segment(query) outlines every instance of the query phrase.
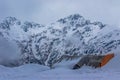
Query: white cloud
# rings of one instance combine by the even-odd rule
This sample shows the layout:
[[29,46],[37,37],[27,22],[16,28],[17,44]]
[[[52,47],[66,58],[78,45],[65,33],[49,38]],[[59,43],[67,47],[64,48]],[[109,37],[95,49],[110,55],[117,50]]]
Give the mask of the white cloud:
[[0,37],[0,64],[2,64],[4,62],[10,62],[11,60],[15,60],[19,58],[20,56],[20,51],[16,43],[12,42],[13,41],[8,41],[2,37]]

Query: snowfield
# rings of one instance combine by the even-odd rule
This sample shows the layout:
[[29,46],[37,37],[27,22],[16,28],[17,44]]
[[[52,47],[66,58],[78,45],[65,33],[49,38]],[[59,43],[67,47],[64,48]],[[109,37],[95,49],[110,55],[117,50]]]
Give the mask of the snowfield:
[[120,54],[115,54],[115,56],[108,64],[101,68],[95,69],[90,67],[84,66],[80,69],[76,70],[72,70],[73,65],[79,60],[67,61],[68,62],[64,61],[62,63],[56,64],[54,69],[51,69],[45,66],[43,66],[36,64],[27,64],[22,66],[11,68],[6,67],[2,66],[0,66],[0,80],[119,80],[120,78],[120,68],[119,70],[120,64]]

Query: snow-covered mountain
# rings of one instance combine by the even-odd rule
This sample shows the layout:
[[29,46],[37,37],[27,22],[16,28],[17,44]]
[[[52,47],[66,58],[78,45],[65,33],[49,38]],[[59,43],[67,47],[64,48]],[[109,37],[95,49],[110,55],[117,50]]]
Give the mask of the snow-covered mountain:
[[28,37],[34,34],[37,34],[38,32],[37,33],[38,29],[40,33],[39,27],[40,29],[40,27],[44,27],[44,26],[33,22],[29,22],[25,21],[27,22],[22,22],[17,19],[14,17],[8,17],[4,20],[2,20],[4,21],[0,23],[0,35],[4,37],[5,38],[9,39],[10,40],[21,41],[27,39],[28,39]]
[[116,49],[120,47],[120,29],[115,27],[104,24],[100,22],[92,22],[89,20],[83,19],[85,18],[78,14],[74,14],[64,18],[60,19],[57,21],[49,25],[45,26],[31,22],[21,22],[15,18],[14,17],[10,17],[4,20],[0,25],[0,35],[11,40],[13,40],[17,42],[21,50],[21,59],[22,63],[37,63],[45,65],[51,66],[55,63],[59,61],[63,55],[69,55],[73,56],[77,55],[77,56],[85,54],[100,53],[105,53],[112,52]]

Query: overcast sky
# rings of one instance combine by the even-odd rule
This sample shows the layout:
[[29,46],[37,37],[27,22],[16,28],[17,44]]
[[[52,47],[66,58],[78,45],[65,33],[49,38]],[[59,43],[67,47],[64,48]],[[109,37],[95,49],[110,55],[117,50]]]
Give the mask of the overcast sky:
[[56,21],[58,19],[69,15],[72,14],[78,13],[85,17],[87,19],[89,19],[93,21],[102,21],[104,23],[112,25],[120,26],[120,0],[0,0],[0,20],[2,20],[6,17],[9,16],[13,16],[21,20],[24,20],[37,22],[41,24],[47,24]]

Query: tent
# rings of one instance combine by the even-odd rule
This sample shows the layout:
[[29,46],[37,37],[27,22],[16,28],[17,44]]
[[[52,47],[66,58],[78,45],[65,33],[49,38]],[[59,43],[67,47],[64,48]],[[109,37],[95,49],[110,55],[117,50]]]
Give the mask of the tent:
[[108,53],[110,54],[102,55],[86,55],[81,58],[78,63],[74,65],[73,69],[77,69],[80,68],[84,65],[89,66],[96,68],[102,67],[108,63],[114,56],[114,53]]

